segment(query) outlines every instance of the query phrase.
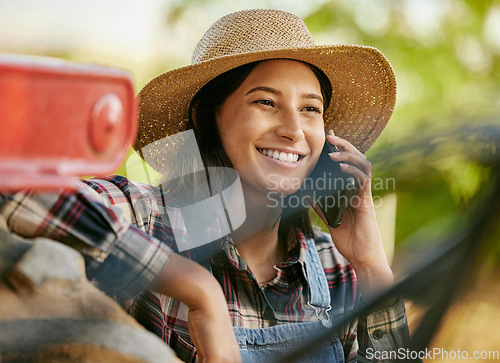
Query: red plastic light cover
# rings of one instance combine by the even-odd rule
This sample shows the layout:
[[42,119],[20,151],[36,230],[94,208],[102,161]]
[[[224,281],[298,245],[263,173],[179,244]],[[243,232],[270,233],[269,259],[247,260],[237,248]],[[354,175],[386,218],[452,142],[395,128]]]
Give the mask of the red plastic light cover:
[[126,71],[101,66],[72,63],[58,59],[19,56],[0,54],[0,190],[27,188],[70,188],[74,186],[74,177],[88,175],[103,175],[111,173],[120,165],[137,133],[137,110],[132,78]]

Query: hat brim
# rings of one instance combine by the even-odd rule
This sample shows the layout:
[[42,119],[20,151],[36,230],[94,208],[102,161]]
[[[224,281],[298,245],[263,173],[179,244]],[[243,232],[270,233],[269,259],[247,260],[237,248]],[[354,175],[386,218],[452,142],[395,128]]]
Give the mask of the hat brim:
[[138,136],[134,147],[137,151],[158,140],[185,130],[189,119],[189,106],[194,95],[207,83],[222,73],[251,62],[273,59],[290,59],[312,64],[325,73],[332,85],[332,100],[324,115],[325,129],[332,129],[336,135],[347,140],[364,153],[369,149],[385,127],[393,111],[396,98],[396,79],[391,65],[382,53],[375,48],[357,45],[334,45],[305,48],[272,50],[230,55],[191,65],[166,72],[152,79],[139,93],[139,125]]

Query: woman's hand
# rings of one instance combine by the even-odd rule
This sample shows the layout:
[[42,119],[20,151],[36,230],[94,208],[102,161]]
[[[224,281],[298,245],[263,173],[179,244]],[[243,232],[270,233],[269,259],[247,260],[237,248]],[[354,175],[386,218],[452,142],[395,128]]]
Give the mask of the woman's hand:
[[240,362],[241,358],[223,292],[218,282],[205,268],[189,259],[173,254],[165,267],[149,289],[181,301],[189,307],[188,322],[190,336],[197,350],[200,362]]
[[[357,183],[356,189],[351,198],[346,209],[340,226],[334,229],[328,228],[336,247],[355,269],[362,292],[366,296],[389,286],[393,283],[393,275],[386,258],[374,211],[371,189],[371,164],[363,154],[347,141],[336,136],[330,131],[327,136],[327,141],[338,148],[338,152],[330,154],[332,160],[340,163],[341,171],[354,177]],[[315,210],[326,223],[324,217],[316,205]]]

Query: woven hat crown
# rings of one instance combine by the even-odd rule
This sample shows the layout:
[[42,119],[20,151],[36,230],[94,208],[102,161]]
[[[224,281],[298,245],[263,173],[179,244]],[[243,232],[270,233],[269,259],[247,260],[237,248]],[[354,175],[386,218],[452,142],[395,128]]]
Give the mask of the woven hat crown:
[[290,59],[310,64],[321,70],[330,81],[332,88],[332,101],[324,114],[324,129],[333,129],[336,135],[346,139],[362,152],[366,152],[383,130],[393,110],[396,94],[396,79],[390,64],[381,52],[374,48],[360,45],[316,45],[304,22],[297,16],[283,11],[266,9],[242,10],[228,15],[213,24],[201,38],[194,51],[191,65],[165,72],[151,80],[139,93],[139,110],[140,124],[135,149],[142,150],[142,156],[158,171],[168,169],[166,145],[156,143],[188,128],[191,111],[191,101],[198,91],[209,82],[224,73],[245,64],[273,59]]
[[205,61],[229,55],[257,52],[279,49],[289,49],[315,47],[315,43],[310,33],[302,19],[293,14],[275,10],[245,10],[230,14],[220,19],[210,27],[197,44],[192,57],[192,65]]

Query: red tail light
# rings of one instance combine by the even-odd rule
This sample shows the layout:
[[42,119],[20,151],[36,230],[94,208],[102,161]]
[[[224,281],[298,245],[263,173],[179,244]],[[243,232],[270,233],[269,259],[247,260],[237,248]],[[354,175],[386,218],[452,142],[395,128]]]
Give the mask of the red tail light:
[[136,110],[133,83],[129,74],[120,70],[98,66],[75,64],[56,59],[34,58],[0,55],[0,189],[14,189],[30,187],[45,188],[71,187],[75,176],[108,174],[117,168],[123,159],[131,143],[135,140],[137,128]]

